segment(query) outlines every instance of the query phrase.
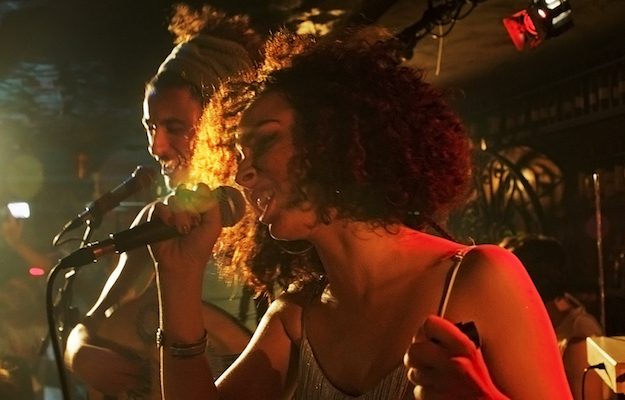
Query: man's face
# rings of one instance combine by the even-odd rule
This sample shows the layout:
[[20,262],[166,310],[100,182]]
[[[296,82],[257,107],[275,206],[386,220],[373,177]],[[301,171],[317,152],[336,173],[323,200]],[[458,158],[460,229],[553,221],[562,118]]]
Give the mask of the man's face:
[[146,129],[148,141],[148,149],[150,153],[161,165],[161,173],[165,178],[165,182],[171,190],[187,180],[192,154],[192,141],[196,132],[196,127],[202,114],[202,104],[198,102],[186,88],[171,87],[151,91],[145,96],[143,108],[143,124]]

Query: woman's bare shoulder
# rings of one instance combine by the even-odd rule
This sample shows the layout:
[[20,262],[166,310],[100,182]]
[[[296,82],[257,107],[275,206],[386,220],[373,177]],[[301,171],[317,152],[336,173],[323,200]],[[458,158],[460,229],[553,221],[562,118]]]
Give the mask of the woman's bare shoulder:
[[302,319],[303,311],[311,301],[315,295],[316,291],[314,286],[306,286],[300,289],[294,289],[286,290],[273,301],[271,306],[267,313],[269,318],[277,318],[280,320],[285,332],[290,338],[293,343],[299,344],[301,336]]
[[463,300],[468,305],[473,304],[476,309],[486,309],[485,304],[495,305],[490,302],[495,299],[497,304],[514,308],[531,303],[540,303],[536,305],[542,307],[542,302],[528,273],[517,257],[507,250],[494,245],[479,245],[471,248],[465,256],[458,274],[457,290],[463,296]]
[[509,251],[496,245],[488,244],[479,245],[473,246],[467,250],[463,263],[465,266],[463,270],[479,274],[486,274],[495,276],[514,276],[518,277],[519,274],[523,276],[528,276],[524,267],[516,256]]

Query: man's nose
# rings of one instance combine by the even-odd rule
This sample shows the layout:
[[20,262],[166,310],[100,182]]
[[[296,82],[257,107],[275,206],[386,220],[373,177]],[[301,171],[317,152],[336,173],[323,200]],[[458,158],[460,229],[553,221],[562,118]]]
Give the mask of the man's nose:
[[149,139],[149,151],[152,156],[156,158],[160,158],[167,153],[171,146],[170,145],[167,134],[162,128],[157,127],[153,131]]

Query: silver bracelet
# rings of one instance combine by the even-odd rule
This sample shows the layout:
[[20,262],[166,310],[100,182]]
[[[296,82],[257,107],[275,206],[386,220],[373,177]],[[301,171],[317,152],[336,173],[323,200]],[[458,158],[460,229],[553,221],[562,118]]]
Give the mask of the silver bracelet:
[[[192,358],[204,354],[206,350],[208,341],[208,334],[205,329],[202,338],[195,342],[183,343],[172,343],[169,347],[172,358],[183,359]],[[164,342],[162,329],[158,328],[156,334],[156,343],[159,348],[163,346]]]

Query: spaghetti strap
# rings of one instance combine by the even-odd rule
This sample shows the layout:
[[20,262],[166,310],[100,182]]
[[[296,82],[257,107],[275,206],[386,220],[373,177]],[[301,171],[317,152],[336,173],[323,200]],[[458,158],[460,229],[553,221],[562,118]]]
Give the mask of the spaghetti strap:
[[469,246],[457,252],[453,257],[454,263],[448,272],[446,278],[440,304],[438,309],[437,316],[444,317],[448,304],[451,293],[458,271],[463,260],[467,253],[472,250],[476,246]]

